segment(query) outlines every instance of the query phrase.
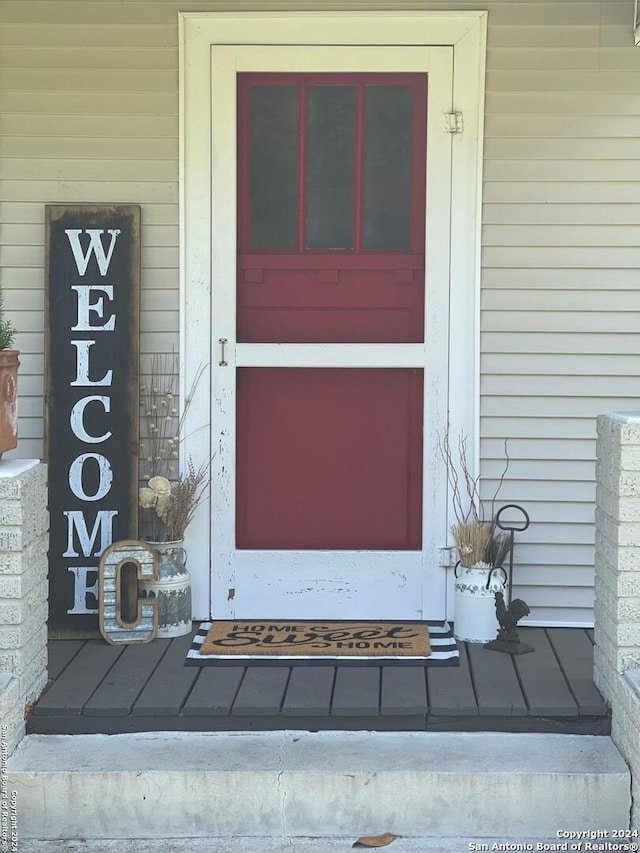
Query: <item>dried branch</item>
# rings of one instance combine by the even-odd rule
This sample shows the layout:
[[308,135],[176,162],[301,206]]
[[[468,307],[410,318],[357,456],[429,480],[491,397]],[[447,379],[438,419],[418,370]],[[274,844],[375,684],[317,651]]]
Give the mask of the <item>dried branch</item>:
[[[461,432],[458,441],[458,465],[454,461],[450,442],[449,427],[448,423],[443,437],[439,437],[440,452],[447,466],[447,476],[451,489],[451,496],[456,522],[450,529],[457,549],[460,563],[465,567],[481,563],[492,565],[500,565],[509,552],[510,538],[497,532],[495,521],[495,503],[509,468],[510,459],[507,450],[507,440],[505,440],[505,450],[506,464],[491,503],[491,521],[486,520],[484,504],[480,496],[479,476],[473,476],[469,465],[467,451],[467,437]],[[465,496],[463,497],[461,486],[461,477],[464,482]]]
[[448,425],[444,437],[439,437],[440,450],[446,464],[448,481],[450,485],[452,493],[452,502],[454,509],[455,516],[459,523],[463,523],[467,521],[467,516],[464,511],[463,507],[459,484],[459,479],[456,467],[453,460],[449,437],[449,428]]
[[497,498],[502,486],[510,465],[510,457],[508,453],[508,438],[505,438],[504,443],[505,466],[492,499],[491,506],[491,517],[495,518],[495,506]]
[[459,438],[459,449],[460,467],[463,473],[465,481],[467,494],[469,501],[469,509],[465,521],[469,521],[470,517],[475,523],[482,523],[484,520],[484,513],[478,487],[479,480],[479,476],[474,478],[470,472],[467,457],[466,444],[467,438],[462,432]]
[[177,355],[153,355],[149,375],[142,382],[140,392],[141,418],[141,436],[140,471],[142,486],[139,491],[140,527],[143,537],[150,541],[174,541],[183,539],[187,528],[204,497],[208,483],[209,459],[196,469],[190,457],[187,461],[185,473],[179,473],[180,444],[184,439],[184,423],[198,384],[205,370],[205,364],[199,367],[185,396],[181,415],[178,410],[178,392],[179,372]]

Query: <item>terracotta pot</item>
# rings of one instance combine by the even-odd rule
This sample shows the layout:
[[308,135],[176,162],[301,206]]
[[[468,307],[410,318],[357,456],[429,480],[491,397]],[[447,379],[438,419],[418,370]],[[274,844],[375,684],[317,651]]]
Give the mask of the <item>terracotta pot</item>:
[[17,447],[18,437],[17,377],[19,362],[17,350],[0,350],[0,456],[6,451],[11,450]]

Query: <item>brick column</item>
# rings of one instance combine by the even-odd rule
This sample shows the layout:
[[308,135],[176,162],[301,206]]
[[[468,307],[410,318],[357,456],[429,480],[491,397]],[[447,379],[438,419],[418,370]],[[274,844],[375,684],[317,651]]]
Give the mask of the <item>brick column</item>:
[[46,466],[35,461],[5,460],[0,463],[0,723],[3,727],[3,737],[10,753],[24,734],[25,707],[39,696],[46,683],[47,677],[48,558],[48,523]]
[[594,681],[612,707],[612,738],[631,767],[634,802],[632,821],[634,828],[640,827],[640,412],[630,413],[610,413],[598,416],[596,538],[595,561],[595,632]]

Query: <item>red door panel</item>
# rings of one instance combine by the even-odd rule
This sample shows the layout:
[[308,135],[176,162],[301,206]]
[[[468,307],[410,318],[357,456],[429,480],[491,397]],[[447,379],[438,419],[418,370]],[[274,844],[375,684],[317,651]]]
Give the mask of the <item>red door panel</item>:
[[270,258],[242,258],[240,275],[242,298],[240,325],[251,334],[251,342],[349,342],[356,343],[379,342],[414,342],[422,340],[424,324],[423,286],[424,272],[422,262],[411,257],[368,256],[348,259],[357,262],[352,265],[311,254],[304,256],[304,266],[297,257],[295,265],[285,265],[282,258],[275,262]]
[[416,369],[243,368],[238,371],[237,412],[237,473],[236,546],[241,549],[375,549],[414,550],[421,548],[422,486],[422,423],[423,373]]
[[238,175],[238,261],[237,334],[239,342],[421,342],[424,338],[424,225],[426,118],[426,76],[418,74],[309,74],[305,75],[239,74]]

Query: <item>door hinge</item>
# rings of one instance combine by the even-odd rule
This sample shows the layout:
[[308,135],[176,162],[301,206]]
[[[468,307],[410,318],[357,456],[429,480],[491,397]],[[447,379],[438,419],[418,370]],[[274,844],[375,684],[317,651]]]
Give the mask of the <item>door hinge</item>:
[[455,546],[451,546],[449,547],[444,547],[438,548],[438,566],[448,568],[455,565]]
[[445,114],[445,125],[444,130],[448,133],[463,133],[463,113],[460,111],[452,111]]

